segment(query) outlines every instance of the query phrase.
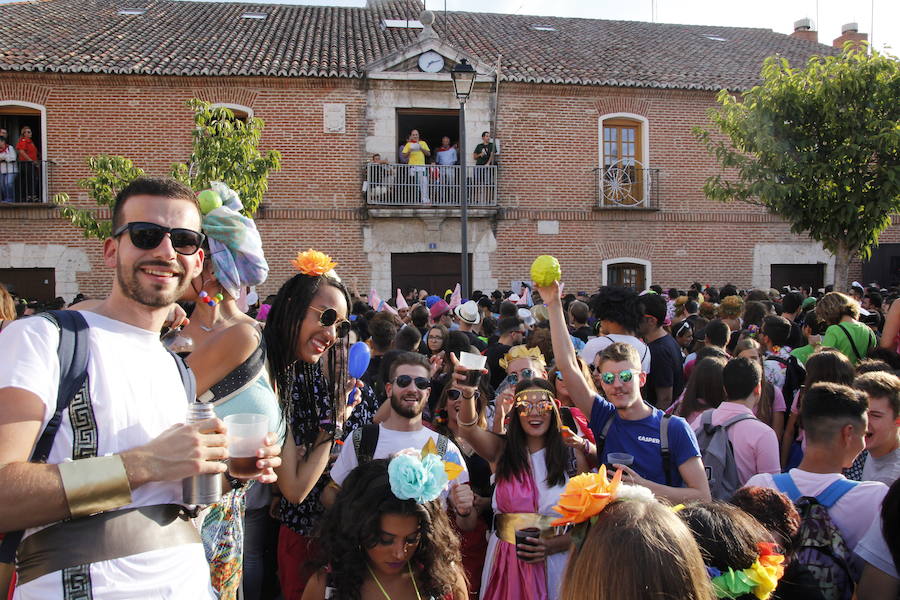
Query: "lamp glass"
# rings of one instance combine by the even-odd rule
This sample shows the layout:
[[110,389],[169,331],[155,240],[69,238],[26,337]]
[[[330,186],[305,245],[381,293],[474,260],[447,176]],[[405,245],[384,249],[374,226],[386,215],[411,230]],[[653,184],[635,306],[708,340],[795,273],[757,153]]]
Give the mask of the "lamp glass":
[[451,76],[453,81],[457,98],[464,101],[468,98],[472,90],[476,76],[476,72],[472,66],[468,63],[466,59],[461,59],[459,64],[457,64],[451,72]]

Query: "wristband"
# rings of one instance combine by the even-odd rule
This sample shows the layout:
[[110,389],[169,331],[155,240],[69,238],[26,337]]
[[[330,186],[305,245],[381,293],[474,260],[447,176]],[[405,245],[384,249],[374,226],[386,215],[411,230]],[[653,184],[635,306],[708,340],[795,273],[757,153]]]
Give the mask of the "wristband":
[[119,454],[59,463],[58,467],[71,518],[77,518],[122,507],[132,502],[131,490],[124,464]]

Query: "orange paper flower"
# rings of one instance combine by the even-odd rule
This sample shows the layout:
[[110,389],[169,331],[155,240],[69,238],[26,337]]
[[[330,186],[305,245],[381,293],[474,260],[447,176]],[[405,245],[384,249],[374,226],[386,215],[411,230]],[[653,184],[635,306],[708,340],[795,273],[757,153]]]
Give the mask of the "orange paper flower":
[[598,473],[586,473],[570,479],[554,510],[562,516],[551,523],[552,526],[558,526],[581,523],[600,513],[608,504],[615,500],[615,496],[621,481],[622,471],[618,470],[611,481],[607,479],[605,465],[601,465]]
[[329,256],[321,252],[311,249],[304,252],[298,253],[297,257],[291,261],[292,265],[300,272],[309,276],[320,276],[326,274],[338,265]]

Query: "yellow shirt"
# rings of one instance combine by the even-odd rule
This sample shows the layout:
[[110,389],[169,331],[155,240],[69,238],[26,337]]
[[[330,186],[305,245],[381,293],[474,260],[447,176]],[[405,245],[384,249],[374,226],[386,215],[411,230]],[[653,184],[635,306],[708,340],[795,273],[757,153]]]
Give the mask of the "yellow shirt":
[[413,142],[408,142],[403,149],[404,154],[408,153],[409,158],[408,160],[408,164],[413,165],[425,165],[425,156],[424,151],[431,152],[426,142],[420,140],[417,144],[421,145],[419,150],[409,150]]

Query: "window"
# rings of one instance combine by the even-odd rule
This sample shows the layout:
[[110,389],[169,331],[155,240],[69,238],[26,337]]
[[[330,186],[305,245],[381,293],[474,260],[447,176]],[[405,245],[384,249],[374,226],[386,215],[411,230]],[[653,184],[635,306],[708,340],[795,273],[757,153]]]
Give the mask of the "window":
[[253,110],[250,108],[242,105],[223,103],[214,103],[211,108],[226,108],[232,111],[235,119],[246,123],[249,118],[253,116]]
[[[45,153],[46,143],[45,110],[43,106],[21,101],[8,101],[0,100],[0,130],[5,131],[8,144],[15,148],[25,136],[23,132],[27,129],[30,133],[31,142],[28,146],[32,154],[29,159],[29,152],[19,153],[15,174],[12,177],[11,188],[6,188],[6,195],[12,194],[12,203],[44,203],[48,201],[51,163]],[[10,197],[3,199],[9,201]]]
[[645,176],[643,161],[643,147],[642,133],[643,125],[640,121],[623,118],[611,118],[602,120],[602,147],[601,182],[602,190],[601,205],[616,207],[632,207],[644,205],[645,197]]
[[630,257],[624,257],[615,259],[603,260],[602,265],[602,285],[612,285],[632,288],[639,292],[646,290],[652,276],[652,264],[647,260]]

